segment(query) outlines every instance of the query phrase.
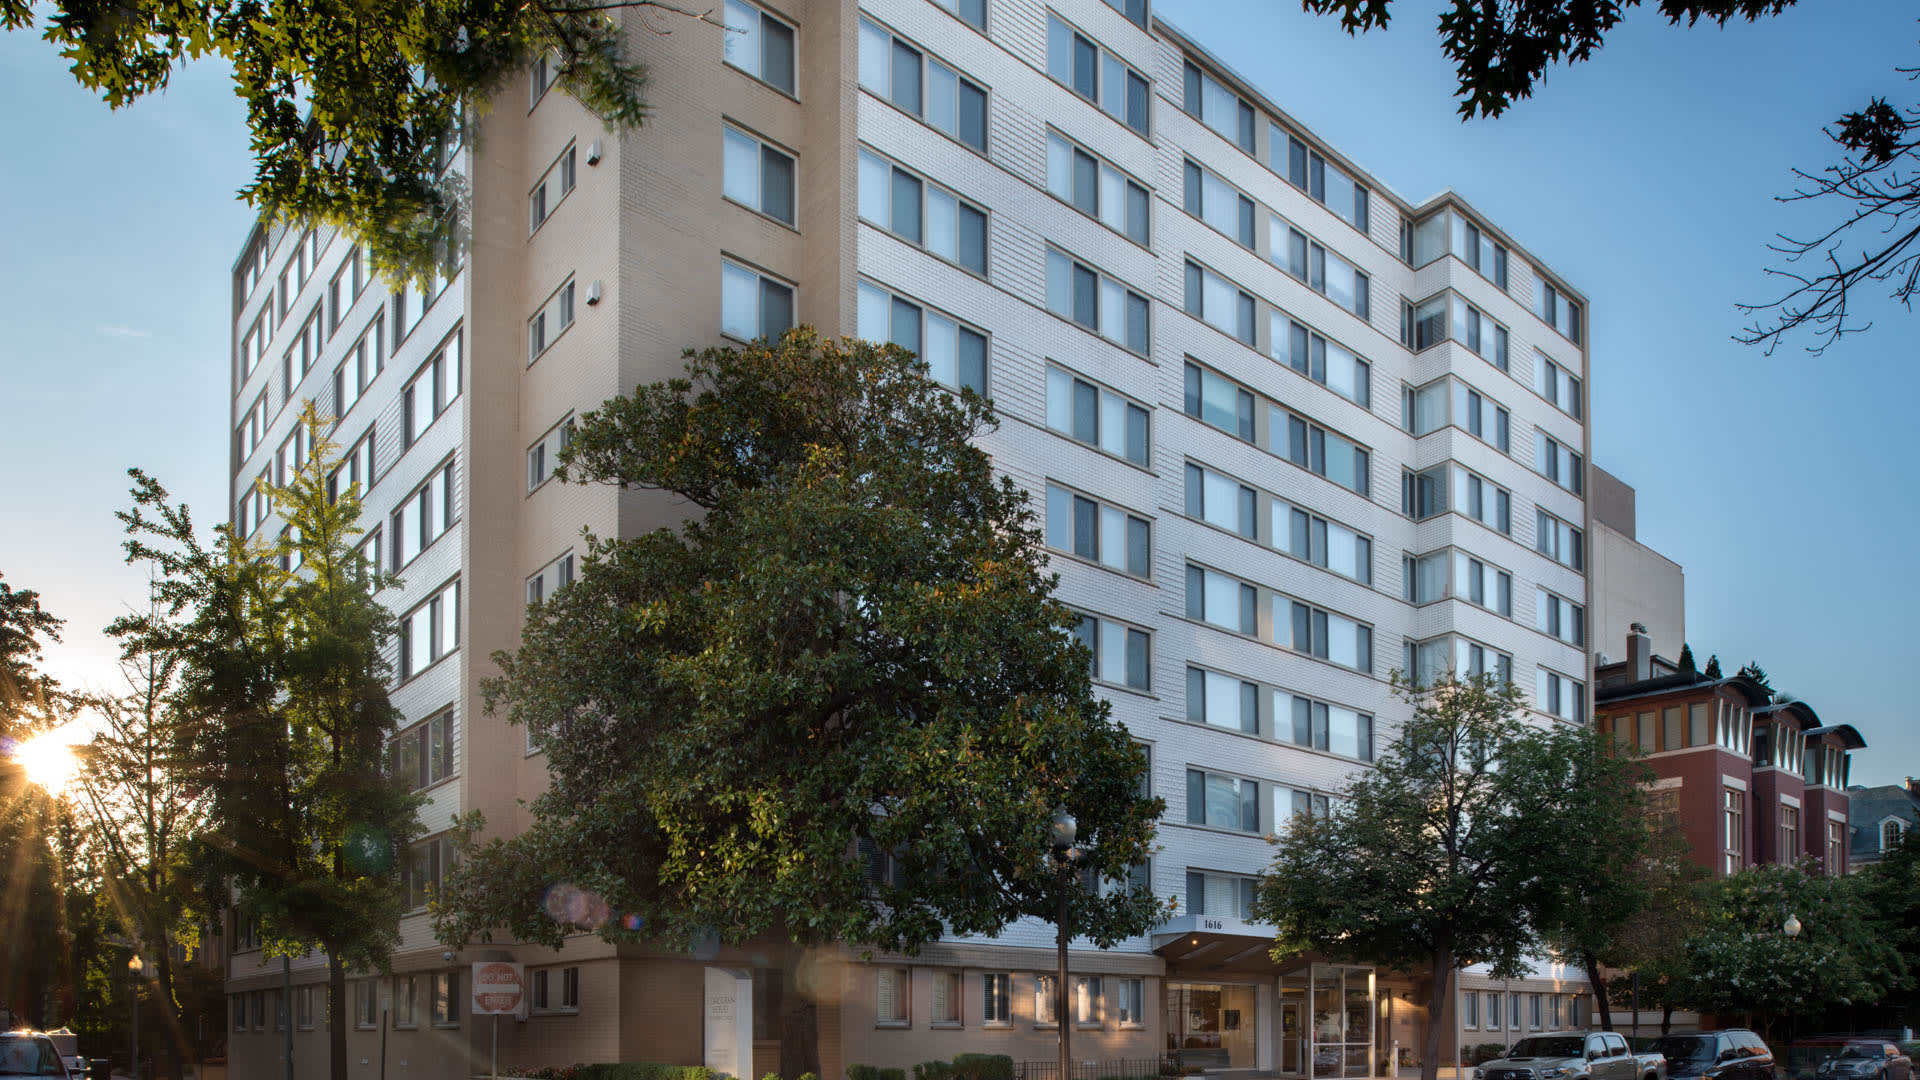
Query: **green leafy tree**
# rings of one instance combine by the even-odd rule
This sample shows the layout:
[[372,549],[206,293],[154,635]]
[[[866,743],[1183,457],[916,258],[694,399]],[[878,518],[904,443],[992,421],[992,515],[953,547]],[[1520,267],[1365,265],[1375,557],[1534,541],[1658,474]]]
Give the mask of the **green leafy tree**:
[[[1778,1018],[1875,1004],[1903,978],[1901,956],[1887,939],[1857,877],[1826,876],[1790,866],[1765,865],[1744,870],[1710,884],[1704,924],[1688,937],[1686,947],[1693,973],[1694,1007],[1720,1013],[1743,1014],[1765,1034]],[[1800,920],[1801,933],[1791,938],[1782,930],[1789,914]]]
[[257,923],[265,955],[291,958],[319,947],[328,957],[331,1076],[346,1077],[346,970],[382,970],[398,940],[397,922],[406,905],[398,855],[418,833],[417,798],[384,770],[386,743],[400,719],[385,692],[390,672],[381,649],[394,635],[394,619],[375,593],[393,580],[370,572],[355,549],[360,511],[357,487],[331,502],[324,481],[336,458],[310,403],[301,414],[314,450],[285,487],[265,487],[286,530],[272,540],[246,539],[223,527],[211,547],[201,542],[184,505],[171,505],[162,485],[134,469],[133,508],[122,512],[129,558],[153,568],[158,610],[115,625],[128,652],[178,655],[179,690],[172,704],[192,719],[179,760],[210,796],[193,856],[201,887],[215,906],[232,906],[240,920]]
[[[1613,935],[1615,947],[1605,962],[1610,968],[1638,975],[1638,1007],[1662,1010],[1661,1033],[1669,1033],[1673,1011],[1695,1008],[1695,980],[1685,940],[1705,921],[1706,870],[1686,857],[1688,847],[1674,816],[1655,816],[1652,820],[1652,847],[1633,872],[1644,888],[1644,901]],[[1630,1008],[1634,1005],[1633,984],[1628,975],[1619,975],[1608,981],[1606,997],[1614,1006]]]
[[177,67],[212,56],[230,65],[255,155],[255,176],[239,193],[271,219],[340,225],[372,245],[377,266],[419,276],[448,259],[463,239],[468,195],[463,181],[445,168],[451,149],[472,133],[473,123],[512,76],[539,57],[548,57],[560,85],[613,128],[635,128],[648,114],[642,93],[647,70],[622,54],[623,32],[663,31],[661,20],[706,17],[662,0],[537,0],[522,5],[469,0],[377,0],[348,4],[293,0],[266,7],[241,0],[129,0],[125,2],[0,0],[0,29],[38,32],[69,61],[75,81],[118,109],[164,89]]
[[1722,670],[1716,654],[1710,656],[1709,660],[1703,673],[1708,679],[1719,679],[1723,677]]
[[[1540,930],[1565,910],[1557,876],[1582,871],[1593,850],[1567,839],[1609,824],[1598,820],[1627,765],[1596,747],[1597,734],[1556,724],[1543,728],[1522,722],[1526,699],[1516,687],[1488,675],[1424,687],[1395,686],[1414,708],[1411,720],[1373,768],[1350,782],[1339,811],[1325,818],[1297,817],[1275,840],[1276,858],[1256,891],[1255,916],[1278,927],[1272,955],[1280,962],[1310,950],[1341,959],[1430,972],[1429,1016],[1443,1015],[1456,969],[1486,963],[1497,977],[1520,977],[1529,958],[1540,953]],[[1442,1024],[1430,1025],[1421,1059],[1424,1080],[1438,1075]],[[1581,794],[1590,780],[1602,784],[1602,795]]]
[[63,621],[45,610],[35,590],[17,590],[0,579],[0,736],[16,737],[49,724],[64,698],[56,681],[38,668],[43,656],[43,642],[58,642]]
[[[1847,306],[1862,285],[1889,285],[1891,298],[1909,309],[1920,286],[1920,139],[1920,103],[1899,106],[1878,95],[1822,129],[1840,158],[1816,172],[1795,169],[1796,187],[1782,202],[1817,202],[1838,207],[1836,224],[1804,239],[1782,237],[1772,247],[1783,263],[1767,271],[1782,280],[1784,291],[1766,303],[1738,305],[1756,320],[1735,335],[1737,340],[1772,350],[1788,334],[1804,328],[1813,332],[1817,354],[1844,335],[1863,330]],[[1554,64],[1588,61],[1639,0],[1511,0],[1505,3],[1471,3],[1461,0],[1442,9],[1436,24],[1443,53],[1456,68],[1459,111],[1463,119],[1500,116],[1518,100],[1529,98]],[[1658,0],[1657,10],[1674,26],[1716,25],[1775,16],[1794,6],[1796,0]],[[1393,0],[1301,0],[1305,11],[1337,15],[1343,28],[1353,35],[1389,25]],[[1896,69],[1895,74],[1910,78],[1913,69]]]
[[1920,832],[1904,828],[1895,843],[1884,850],[1881,859],[1866,866],[1855,878],[1865,903],[1880,922],[1883,940],[1900,953],[1903,970],[1909,975],[1897,989],[1889,993],[1887,1003],[1896,1005],[1908,1021],[1920,1014],[1920,980],[1913,977],[1920,974]]
[[[729,943],[772,932],[802,943],[835,941],[911,952],[944,932],[993,935],[1020,915],[1053,919],[1064,888],[1073,931],[1104,947],[1145,930],[1164,913],[1144,886],[1127,887],[1128,870],[1145,859],[1162,801],[1142,794],[1147,759],[1090,689],[1088,650],[1073,643],[1077,617],[1057,601],[1029,500],[971,440],[997,423],[990,405],[972,392],[951,393],[928,380],[924,364],[896,346],[820,339],[803,327],[773,342],[687,353],[689,376],[642,387],[583,417],[562,460],[564,480],[672,492],[699,512],[681,525],[619,540],[592,539],[579,579],[529,611],[519,652],[495,657],[502,674],[485,685],[489,705],[525,727],[547,754],[552,787],[532,803],[532,826],[514,839],[467,846],[434,906],[441,939],[461,944],[502,926],[519,939],[555,944],[576,926],[541,902],[555,884],[574,885],[629,919],[586,922],[608,939],[685,942],[710,931]],[[1083,890],[1049,865],[1050,818],[1062,806],[1077,819],[1085,874],[1106,886]]]

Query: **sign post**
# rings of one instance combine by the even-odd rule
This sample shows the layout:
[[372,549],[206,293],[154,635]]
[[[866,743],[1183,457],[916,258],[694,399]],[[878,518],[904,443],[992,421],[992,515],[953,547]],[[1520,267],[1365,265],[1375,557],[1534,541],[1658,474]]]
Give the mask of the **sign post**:
[[490,1015],[493,1019],[491,1077],[498,1078],[498,1032],[499,1016],[517,1014],[524,997],[524,965],[517,963],[485,961],[472,964],[470,1015]]

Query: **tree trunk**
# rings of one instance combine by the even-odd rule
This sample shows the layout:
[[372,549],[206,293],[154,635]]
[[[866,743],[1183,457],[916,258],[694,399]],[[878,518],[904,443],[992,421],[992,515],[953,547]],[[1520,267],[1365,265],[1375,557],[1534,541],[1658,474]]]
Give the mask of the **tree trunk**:
[[1671,1021],[1673,1010],[1673,1005],[1669,1002],[1663,1002],[1662,1010],[1661,1033],[1663,1037],[1670,1034]]
[[329,1080],[347,1080],[348,1070],[346,1045],[349,1005],[346,1001],[346,978],[343,964],[335,952],[328,950],[329,1044]]
[[1428,1006],[1428,1019],[1422,1054],[1421,1071],[1422,1080],[1437,1080],[1443,1029],[1452,989],[1453,955],[1449,947],[1439,947],[1433,951],[1431,961],[1432,975]]
[[163,937],[158,950],[155,989],[167,1035],[161,1058],[166,1076],[171,1080],[182,1080],[184,1074],[182,1049],[186,1042],[187,1036],[173,990],[172,962],[168,946]]
[[1590,952],[1582,955],[1590,985],[1593,990],[1600,1019],[1601,1030],[1610,1032],[1614,1030],[1610,1005],[1606,989],[1597,960]]

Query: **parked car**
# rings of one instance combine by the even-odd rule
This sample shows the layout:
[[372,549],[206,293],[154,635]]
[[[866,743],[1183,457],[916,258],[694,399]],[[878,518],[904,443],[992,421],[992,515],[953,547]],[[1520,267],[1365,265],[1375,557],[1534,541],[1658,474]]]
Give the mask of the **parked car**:
[[1835,1056],[1827,1058],[1816,1067],[1816,1076],[1833,1080],[1910,1080],[1912,1073],[1912,1060],[1894,1043],[1886,1040],[1847,1040]]
[[15,1076],[45,1077],[60,1080],[73,1080],[54,1042],[45,1034],[32,1031],[0,1032],[0,1077]]
[[1653,1049],[1666,1057],[1668,1077],[1707,1080],[1774,1080],[1774,1056],[1757,1034],[1747,1029],[1728,1029],[1662,1036],[1653,1043]]
[[1516,1042],[1506,1057],[1487,1062],[1474,1071],[1475,1080],[1666,1080],[1665,1058],[1660,1054],[1634,1055],[1620,1035],[1610,1032],[1559,1032],[1526,1037]]

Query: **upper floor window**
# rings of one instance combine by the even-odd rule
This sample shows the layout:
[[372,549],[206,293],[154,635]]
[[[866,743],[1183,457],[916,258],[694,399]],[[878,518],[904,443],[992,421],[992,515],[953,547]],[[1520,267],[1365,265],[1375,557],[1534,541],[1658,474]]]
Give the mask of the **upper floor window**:
[[[1291,183],[1363,233],[1369,232],[1369,189],[1335,164],[1328,162],[1323,154],[1275,124],[1269,124],[1269,167],[1288,178]],[[1286,156],[1283,167],[1280,155],[1284,152]]]
[[726,0],[723,33],[725,62],[789,94],[795,92],[795,37],[793,27],[759,8],[740,0]]
[[1584,684],[1542,667],[1537,674],[1535,702],[1538,709],[1573,723],[1584,723],[1586,715],[1585,690]]
[[574,580],[575,562],[573,553],[569,551],[549,563],[527,580],[527,604],[540,604]]
[[1050,482],[1046,488],[1046,543],[1054,549],[1068,552],[1142,579],[1150,576],[1151,544],[1151,526],[1148,520],[1120,507],[1100,501]]
[[1510,574],[1478,558],[1456,550],[1446,550],[1418,557],[1411,555],[1404,556],[1405,590],[1404,597],[1409,603],[1424,604],[1448,598],[1466,601],[1508,617],[1512,615],[1512,580]]
[[1449,252],[1504,290],[1508,287],[1508,250],[1470,218],[1456,210],[1449,208],[1434,213],[1411,226],[1408,251],[1403,252],[1410,264],[1419,267]]
[[1540,473],[1564,488],[1579,495],[1583,490],[1583,457],[1541,430],[1536,428],[1535,467]]
[[794,224],[795,200],[795,160],[793,156],[730,125],[725,125],[723,131],[723,193],[726,198],[787,224]]
[[528,472],[528,491],[530,492],[544,484],[552,475],[558,464],[558,455],[570,446],[573,430],[573,418],[570,416],[548,430],[527,452]]
[[1370,319],[1370,277],[1356,266],[1275,215],[1269,219],[1269,258],[1294,277],[1364,320]]
[[242,365],[243,377],[251,374],[258,366],[272,340],[274,322],[265,311],[261,313],[243,336],[240,347],[240,357]]
[[255,235],[246,254],[242,258],[238,275],[240,290],[240,296],[242,301],[249,297],[265,275],[268,258],[268,239],[265,231]]
[[445,709],[394,737],[389,746],[391,775],[416,790],[429,786],[452,775],[455,763],[454,748],[454,721],[452,709]]
[[1248,153],[1255,153],[1255,114],[1251,105],[1209,73],[1188,59],[1184,64],[1183,106],[1184,110]]
[[1190,722],[1216,726],[1251,734],[1259,734],[1259,687],[1256,683],[1220,673],[1190,666],[1187,670],[1187,717]]
[[1150,414],[1147,409],[1120,395],[1056,367],[1047,368],[1047,421],[1050,428],[1143,467],[1149,467]]
[[1054,131],[1048,130],[1048,191],[1142,245],[1149,240],[1149,196],[1144,186],[1106,161]]
[[457,330],[446,343],[419,371],[403,390],[402,407],[404,429],[402,442],[403,448],[412,446],[433,422],[448,408],[461,392],[463,372],[461,335]]
[[399,571],[449,529],[455,518],[454,463],[450,461],[435,472],[427,482],[406,497],[392,513],[392,568]]
[[542,306],[528,321],[528,364],[534,363],[574,322],[575,304],[574,282],[571,278],[552,294]]
[[1255,398],[1253,394],[1225,377],[1189,362],[1185,371],[1184,412],[1248,442],[1255,440]]
[[570,143],[534,186],[529,196],[529,235],[537,231],[558,205],[574,188],[576,180],[576,147]]
[[939,5],[982,32],[986,32],[986,0],[933,0]]
[[399,634],[400,678],[404,680],[422,671],[458,647],[459,585],[455,580],[447,585],[425,602],[410,611],[401,618]]
[[1459,427],[1504,452],[1510,452],[1510,417],[1507,410],[1462,381],[1447,376],[1419,388],[1404,387],[1402,401],[1402,426],[1414,436],[1422,436],[1449,424]]
[[[1371,538],[1206,467],[1190,462],[1186,466],[1186,514],[1364,584],[1371,584]],[[1261,528],[1262,515],[1259,507],[1263,501],[1267,505],[1265,530]]]
[[[1186,894],[1184,910],[1192,914],[1236,918],[1246,922],[1252,921],[1254,898],[1257,882],[1255,877],[1189,870],[1186,875]],[[1189,803],[1195,799],[1190,784]]]
[[794,293],[792,286],[731,261],[722,259],[722,333],[744,341],[760,338],[776,339],[793,325]]
[[1373,716],[1359,711],[1283,692],[1275,692],[1275,722],[1279,725],[1282,708],[1289,715],[1291,740],[1297,745],[1313,748],[1364,761],[1372,761],[1374,754]]
[[1255,302],[1253,296],[1230,281],[1189,259],[1185,264],[1185,311],[1250,346],[1255,342]]
[[375,480],[375,467],[374,450],[376,443],[374,426],[369,425],[365,433],[354,444],[345,457],[328,478],[328,496],[330,501],[336,501],[354,485],[358,485],[358,497],[364,498]]
[[[1585,646],[1585,614],[1583,606],[1541,588],[1536,588],[1536,628],[1571,645]],[[1699,724],[1704,735],[1704,716]]]
[[1105,0],[1108,6],[1121,13],[1130,21],[1144,29],[1147,27],[1147,5],[1146,0]]
[[1447,462],[1419,471],[1407,470],[1403,472],[1402,512],[1415,520],[1423,520],[1449,511],[1461,513],[1505,535],[1512,535],[1511,492],[1453,463]]
[[1581,380],[1550,359],[1543,352],[1535,350],[1534,391],[1573,417],[1580,418],[1583,412],[1582,405]]
[[858,202],[860,216],[899,237],[984,276],[987,271],[987,212],[900,166],[864,149],[859,152],[859,179]]
[[1444,292],[1403,310],[1403,342],[1416,352],[1434,346],[1449,338],[1462,344],[1504,371],[1509,369],[1509,332],[1457,294]]
[[1191,516],[1250,539],[1258,539],[1258,492],[1253,487],[1239,483],[1231,478],[1190,462],[1186,466],[1186,512]]
[[983,154],[987,152],[987,90],[959,73],[955,68],[863,17],[859,25],[860,38],[858,75],[860,84],[906,111]]
[[1150,348],[1149,318],[1150,304],[1145,296],[1057,249],[1049,248],[1047,254],[1047,305],[1050,310],[1131,350],[1145,354]]
[[1567,523],[1550,514],[1546,510],[1537,508],[1536,535],[1536,551],[1573,569],[1580,570],[1584,568],[1584,535],[1582,530]]
[[365,250],[357,245],[352,248],[330,282],[327,302],[328,316],[327,332],[329,337],[338,330],[347,310],[365,287],[367,282]]
[[985,333],[915,301],[888,292],[864,280],[858,287],[857,335],[874,342],[890,342],[918,355],[928,366],[929,377],[947,387],[972,389],[983,396],[987,393],[986,371],[988,347]]
[[1430,687],[1448,675],[1463,680],[1491,674],[1504,684],[1512,684],[1513,661],[1511,656],[1475,641],[1454,635],[1419,642],[1409,641],[1405,643],[1404,674],[1418,685]]
[[1287,436],[1286,457],[1295,464],[1366,497],[1370,494],[1370,451],[1340,434],[1273,404],[1269,407],[1271,436],[1277,444],[1279,423],[1284,419]]
[[1366,409],[1370,409],[1370,366],[1367,361],[1277,309],[1269,312],[1270,354],[1274,360],[1286,365]]
[[335,419],[343,418],[365,393],[384,366],[384,334],[382,317],[376,317],[373,323],[343,359],[336,371],[334,381]]
[[1146,630],[1130,626],[1105,617],[1082,614],[1072,632],[1074,640],[1088,649],[1092,658],[1092,676],[1095,680],[1143,691],[1150,690],[1150,635]]
[[1210,171],[1188,158],[1184,166],[1184,207],[1186,211],[1249,249],[1255,248],[1255,204],[1251,199]]
[[1274,621],[1276,640],[1283,646],[1365,673],[1373,671],[1372,627],[1345,616],[1276,594],[1274,598]]
[[1251,636],[1258,632],[1258,592],[1257,587],[1217,571],[1190,564],[1186,567],[1186,613],[1188,617],[1234,632]]
[[263,391],[241,419],[236,431],[236,450],[239,461],[243,463],[262,442],[269,420],[267,394]]
[[550,52],[544,52],[533,61],[530,71],[529,92],[529,110],[538,105],[548,90],[559,80],[561,64],[557,55]]
[[1144,135],[1148,129],[1149,83],[1144,77],[1113,54],[1101,48],[1091,39],[1049,13],[1047,63],[1049,75],[1099,107],[1111,116]]
[[1582,312],[1579,304],[1571,299],[1544,276],[1536,276],[1535,314],[1575,344],[1581,343]]
[[1188,769],[1187,823],[1257,833],[1260,827],[1259,814],[1258,781],[1196,769]]

